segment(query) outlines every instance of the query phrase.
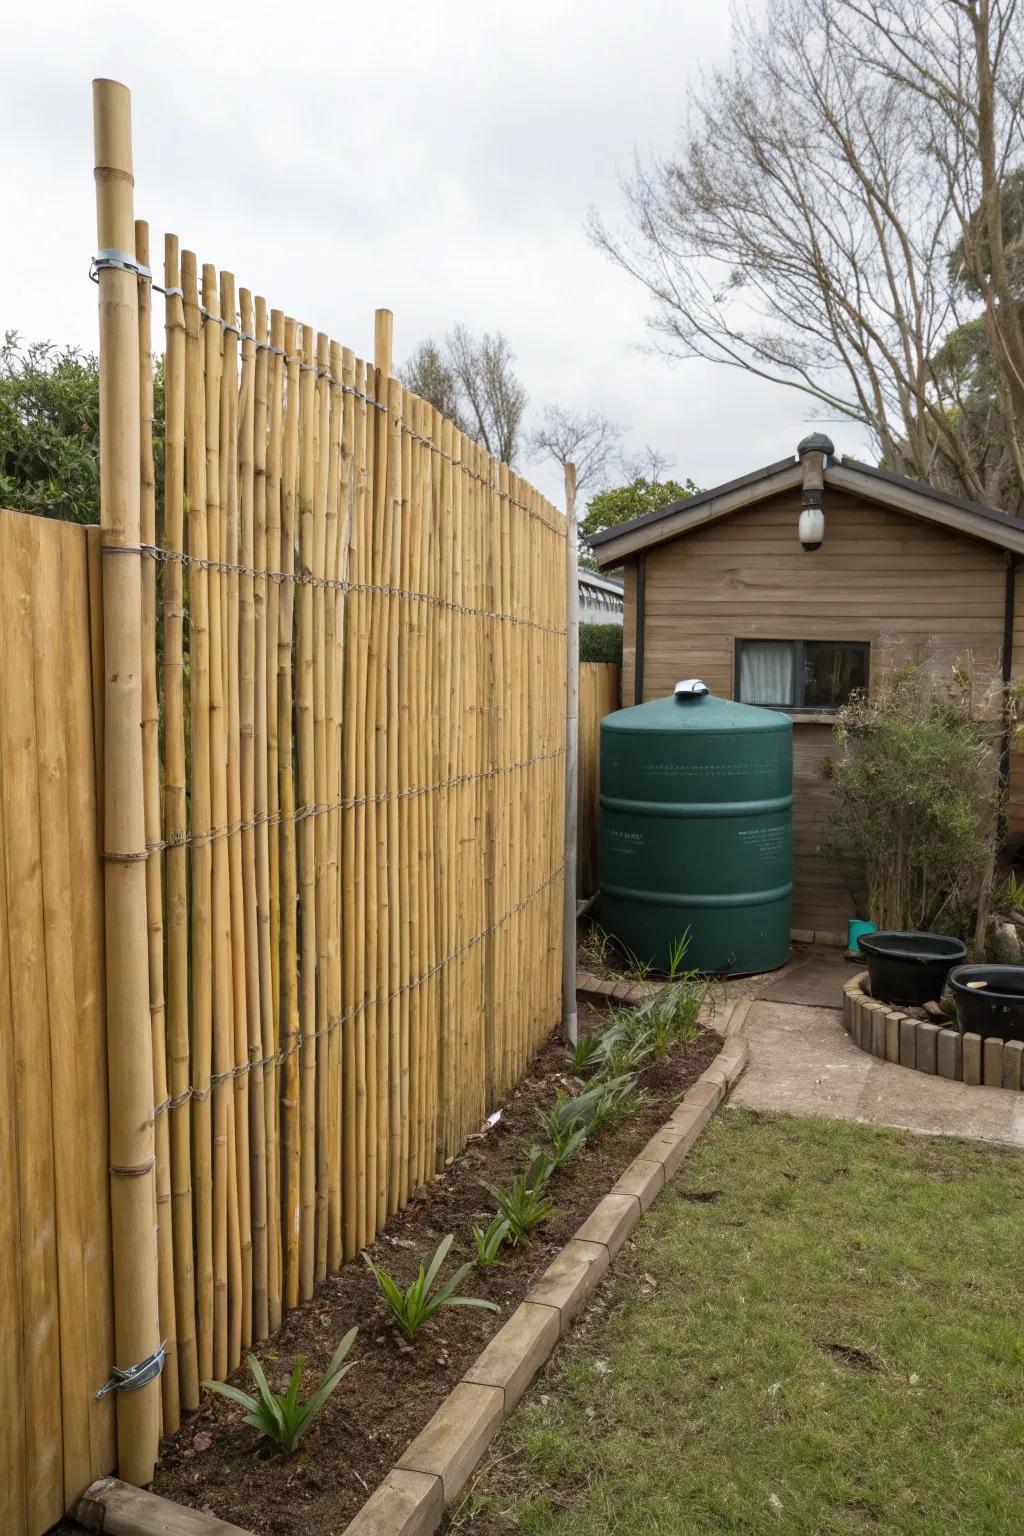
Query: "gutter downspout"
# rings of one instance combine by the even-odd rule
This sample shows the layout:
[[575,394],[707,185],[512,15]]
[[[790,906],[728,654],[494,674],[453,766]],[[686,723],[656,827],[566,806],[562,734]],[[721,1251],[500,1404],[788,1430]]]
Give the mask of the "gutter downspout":
[[565,581],[566,585],[566,665],[565,794],[563,897],[562,1031],[564,1041],[571,1047],[576,1046],[578,1029],[576,997],[576,940],[578,780],[578,710],[579,676],[577,540],[575,503],[576,485],[576,466],[568,462],[565,466],[566,539]]
[[635,636],[634,693],[633,705],[640,705],[643,701],[644,677],[645,592],[645,551],[640,551],[636,557]]

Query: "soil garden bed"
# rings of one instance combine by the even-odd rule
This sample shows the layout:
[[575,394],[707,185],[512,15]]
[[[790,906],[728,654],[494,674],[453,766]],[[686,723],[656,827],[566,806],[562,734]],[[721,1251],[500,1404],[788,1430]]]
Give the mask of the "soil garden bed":
[[[552,1259],[720,1049],[720,1037],[705,1029],[694,1042],[647,1066],[638,1079],[646,1100],[636,1116],[596,1138],[576,1161],[554,1173],[550,1190],[559,1213],[499,1266],[470,1272],[464,1291],[499,1303],[501,1316],[478,1308],[443,1310],[411,1347],[384,1320],[374,1279],[359,1259],[320,1286],[312,1300],[288,1316],[280,1332],[257,1351],[273,1388],[283,1390],[296,1355],[307,1362],[306,1391],[319,1379],[343,1333],[357,1323],[360,1331],[350,1357],[358,1362],[330,1399],[293,1457],[277,1452],[241,1422],[242,1410],[209,1392],[200,1407],[163,1446],[153,1491],[266,1536],[339,1534]],[[457,1236],[446,1271],[473,1255],[470,1225],[485,1226],[494,1208],[482,1182],[506,1184],[523,1170],[527,1147],[543,1140],[535,1116],[569,1080],[565,1049],[554,1036],[537,1056],[528,1076],[512,1091],[496,1124],[473,1138],[464,1152],[390,1221],[369,1252],[404,1286],[449,1231]],[[580,1008],[580,1033],[602,1024],[603,1012],[587,1003]],[[230,1379],[249,1388],[249,1372],[245,1366]]]

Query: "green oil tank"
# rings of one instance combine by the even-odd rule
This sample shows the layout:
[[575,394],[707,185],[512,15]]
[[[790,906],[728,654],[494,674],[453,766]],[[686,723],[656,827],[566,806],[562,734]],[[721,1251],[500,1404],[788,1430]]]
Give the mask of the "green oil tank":
[[668,969],[672,945],[688,934],[687,966],[714,973],[752,973],[782,966],[789,953],[791,920],[792,766],[792,722],[786,714],[713,697],[702,682],[693,678],[677,685],[675,694],[606,716],[600,727],[600,890],[598,916],[603,928],[638,958],[660,972]]

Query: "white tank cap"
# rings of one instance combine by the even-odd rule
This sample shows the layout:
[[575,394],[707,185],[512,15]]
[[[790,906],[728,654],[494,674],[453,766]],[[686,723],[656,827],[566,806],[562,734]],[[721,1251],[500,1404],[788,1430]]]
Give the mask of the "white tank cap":
[[676,698],[687,698],[700,697],[709,694],[710,690],[702,680],[694,678],[680,680],[676,683],[674,691]]

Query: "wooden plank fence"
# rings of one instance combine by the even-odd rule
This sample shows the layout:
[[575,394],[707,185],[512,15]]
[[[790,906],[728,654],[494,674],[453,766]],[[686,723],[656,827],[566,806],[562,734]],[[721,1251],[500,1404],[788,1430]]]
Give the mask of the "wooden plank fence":
[[599,877],[598,857],[599,803],[599,728],[603,717],[619,708],[620,669],[616,663],[583,662],[579,669],[578,799],[579,813],[577,856],[577,886],[580,897],[591,896],[597,889]]
[[[391,315],[378,310],[372,362],[271,306],[166,236],[161,285],[149,280],[149,229],[133,219],[129,93],[102,80],[95,84],[100,323],[102,529],[86,530],[0,513],[0,616],[5,648],[0,691],[0,809],[5,903],[0,903],[0,1286],[5,1530],[37,1536],[103,1471],[148,1481],[159,1442],[199,1400],[201,1379],[224,1376],[445,1164],[517,1077],[559,1018],[565,750],[565,516],[391,376]],[[165,439],[157,457],[152,429],[154,290],[162,291]],[[142,1367],[143,1386],[95,1397],[112,1373]]]
[[0,1419],[0,1504],[4,1531],[40,1533],[53,1524],[90,1480],[115,1465],[114,1404],[94,1394],[110,1375],[113,1345],[102,898],[97,807],[98,760],[94,710],[99,605],[99,532],[4,510],[0,512],[0,843],[0,1385],[6,1407]]

